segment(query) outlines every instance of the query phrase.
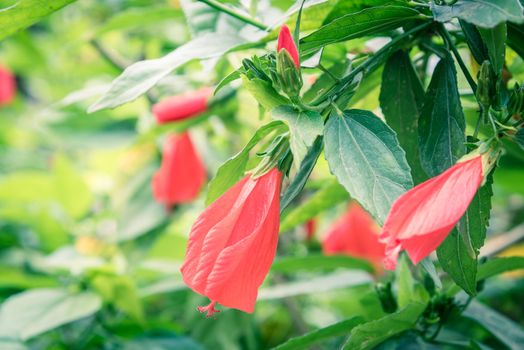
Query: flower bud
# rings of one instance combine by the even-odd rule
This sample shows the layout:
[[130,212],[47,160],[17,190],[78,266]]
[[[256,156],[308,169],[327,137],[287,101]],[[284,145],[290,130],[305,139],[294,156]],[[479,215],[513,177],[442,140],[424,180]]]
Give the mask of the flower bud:
[[292,57],[286,50],[281,50],[277,55],[276,67],[277,71],[278,84],[284,93],[291,97],[297,97],[299,94],[303,84],[302,78],[299,70],[296,69],[295,64]]
[[152,110],[158,123],[161,124],[188,119],[192,117],[195,117],[207,110],[209,105],[209,100],[212,95],[212,88],[206,87],[199,90],[189,92],[184,94],[171,97],[154,105]]
[[476,94],[477,99],[482,108],[483,113],[486,118],[487,112],[492,102],[491,94],[492,90],[492,86],[491,67],[490,62],[486,60],[482,64],[478,76],[478,84]]
[[279,53],[283,51],[287,51],[294,63],[296,67],[296,69],[300,69],[300,64],[298,51],[295,43],[293,39],[288,26],[284,24],[281,28],[278,39],[277,48],[277,52]]

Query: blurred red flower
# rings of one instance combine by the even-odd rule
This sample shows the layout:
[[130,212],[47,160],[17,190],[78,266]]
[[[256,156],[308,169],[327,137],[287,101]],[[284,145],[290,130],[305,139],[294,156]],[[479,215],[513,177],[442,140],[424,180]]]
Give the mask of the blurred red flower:
[[201,312],[207,312],[208,317],[218,312],[214,307],[217,302],[227,307],[238,309],[249,313],[253,312],[259,288],[267,274],[276,252],[279,226],[280,192],[282,174],[276,167],[256,179],[248,175],[231,188],[206,209],[198,218],[191,230],[184,263],[181,270],[185,283],[197,293],[207,296],[212,301],[209,305],[197,308]]
[[161,124],[182,120],[197,116],[208,109],[208,103],[214,90],[210,87],[204,87],[204,88],[168,98],[154,105],[152,110],[158,123]]
[[379,242],[379,228],[368,213],[356,202],[352,202],[349,206],[345,214],[337,220],[327,233],[322,243],[323,251],[327,254],[345,254],[356,257],[365,259],[371,262],[377,267],[381,265],[384,255],[385,245]]
[[9,70],[4,67],[0,66],[0,106],[5,105],[11,103],[14,98],[16,91],[16,81],[14,76]]
[[380,238],[382,242],[386,244],[386,258],[384,263],[386,268],[391,270],[395,269],[398,255],[401,250],[405,250],[414,264],[425,258],[441,244],[455,225],[464,214],[483,180],[483,163],[482,156],[477,156],[471,159],[459,162],[441,174],[422,183],[400,196],[393,204],[384,224]]
[[157,201],[170,207],[175,204],[189,202],[195,199],[200,191],[205,181],[206,175],[204,166],[191,141],[189,134],[186,132],[180,135],[170,135],[165,142],[163,149],[162,165],[153,177],[152,183],[153,193]]
[[295,43],[293,39],[288,26],[283,24],[279,33],[277,47],[277,53],[284,49],[289,53],[295,64],[298,70],[300,67],[300,63],[298,51]]

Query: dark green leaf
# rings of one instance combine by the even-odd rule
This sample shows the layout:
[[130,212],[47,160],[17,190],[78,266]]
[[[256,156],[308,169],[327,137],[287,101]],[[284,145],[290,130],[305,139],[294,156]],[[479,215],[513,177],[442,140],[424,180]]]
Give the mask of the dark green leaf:
[[485,60],[489,60],[488,50],[481,37],[478,29],[473,25],[463,20],[459,20],[461,27],[466,39],[466,42],[471,52],[477,63],[482,64]]
[[75,1],[76,0],[53,0],[49,1],[33,0],[25,0],[23,1],[13,2],[13,5],[0,9],[0,40],[1,40],[11,35],[19,30],[23,29],[37,22],[43,18]]
[[271,114],[274,119],[284,121],[289,127],[291,133],[290,144],[291,150],[293,154],[293,161],[296,166],[299,166],[317,137],[318,136],[322,135],[323,127],[323,123],[321,115],[317,112],[313,111],[299,111],[290,106],[281,106],[272,110]]
[[0,328],[3,332],[23,340],[26,340],[65,324],[91,315],[99,310],[101,306],[101,299],[95,294],[91,292],[83,292],[76,294],[72,294],[64,289],[57,288],[55,289],[35,289],[15,295],[7,299],[2,305],[0,309]]
[[294,178],[287,188],[285,192],[281,198],[281,212],[297,197],[304,187],[322,151],[323,147],[323,142],[322,137],[317,137],[305,157],[301,164],[299,169]]
[[508,45],[522,58],[524,58],[524,25],[516,25],[508,22],[507,27],[507,36],[508,34],[507,41]]
[[518,0],[458,0],[452,5],[437,5],[432,1],[431,7],[435,20],[443,22],[450,21],[454,16],[483,28],[492,28],[501,23],[508,21],[518,23],[524,22],[523,7]]
[[241,179],[244,174],[249,158],[249,153],[254,146],[262,139],[268,135],[280,126],[284,126],[281,121],[273,121],[259,128],[249,141],[247,145],[238,153],[223,164],[218,170],[214,178],[208,183],[208,191],[206,199],[206,205],[211,204],[232,186]]
[[427,174],[432,177],[441,173],[453,165],[465,152],[465,122],[460,100],[457,84],[455,67],[451,57],[441,59],[436,67],[432,79],[428,88],[419,122],[419,142],[422,165]]
[[515,135],[515,138],[518,145],[523,149],[524,149],[524,128],[520,128]]
[[473,300],[463,314],[463,316],[470,318],[474,320],[485,328],[511,349],[521,349],[524,342],[524,329],[518,324],[503,315],[488,307],[474,300]]
[[476,295],[477,291],[477,259],[480,249],[484,242],[490,213],[492,192],[491,187],[491,182],[489,182],[480,189],[473,199],[467,211],[460,221],[457,227],[452,231],[441,245],[437,248],[437,255],[443,269],[447,272],[457,285],[461,286],[469,295]]
[[203,59],[221,56],[233,48],[246,42],[246,40],[237,36],[221,34],[207,34],[190,41],[174,50],[169,54],[161,58],[137,62],[126,68],[124,72],[112,82],[110,87],[99,100],[90,106],[88,110],[90,113],[99,110],[109,108],[114,108],[137,98],[146,92],[151,88],[160,80],[178,67],[194,59]]
[[491,62],[494,72],[500,77],[502,76],[502,72],[505,60],[505,45],[507,34],[507,29],[505,23],[501,23],[493,28],[485,29],[480,27],[479,30],[480,34],[487,48],[490,62]]
[[409,7],[393,6],[377,6],[354,13],[350,13],[344,16],[340,17],[321,27],[301,40],[301,49],[303,54],[315,51],[324,46],[335,43],[349,40],[394,29],[401,26],[411,19],[419,18],[420,14],[415,10]]
[[479,265],[478,270],[477,280],[483,280],[502,273],[514,270],[524,270],[524,257],[516,257],[510,257],[494,258],[489,260],[483,264]]
[[325,145],[325,155],[332,172],[351,195],[355,199],[376,218],[379,224],[383,223],[392,203],[395,199],[413,186],[409,167],[405,158],[405,154],[399,144],[395,134],[385,123],[369,111],[357,110],[347,110],[342,116],[332,115],[326,124],[324,137]]
[[351,13],[355,13],[363,10],[369,8],[387,5],[403,6],[407,5],[405,0],[353,0],[351,1],[338,1],[333,7],[331,11],[325,19],[323,25],[327,24],[339,18]]
[[334,270],[340,268],[357,269],[366,271],[371,273],[375,270],[372,265],[366,260],[356,258],[344,255],[334,255],[328,256],[318,254],[320,255],[310,255],[299,257],[286,257],[280,258],[273,262],[271,269],[272,272],[287,273],[295,273],[299,271],[309,271],[320,270],[324,271],[329,270]]
[[333,337],[346,335],[356,326],[364,321],[362,317],[357,316],[350,319],[348,319],[314,331],[298,337],[292,338],[286,342],[272,349],[275,350],[291,350],[310,349],[312,345],[320,341]]
[[346,350],[361,350],[372,349],[389,338],[408,330],[413,329],[419,317],[425,309],[425,304],[413,303],[407,306],[403,309],[376,320],[365,323],[358,326],[351,331],[350,336],[343,349]]
[[387,122],[396,133],[400,144],[406,153],[406,158],[411,169],[415,184],[423,182],[426,178],[425,174],[420,163],[418,140],[418,121],[424,97],[424,90],[407,52],[401,50],[390,56],[385,66],[382,77],[382,83],[380,95],[380,101],[381,107]]
[[[287,231],[303,223],[317,215],[323,211],[328,209],[341,202],[348,200],[349,196],[344,187],[340,185],[337,181],[333,180],[334,181],[329,181],[321,188],[305,201],[285,215],[281,222],[280,231],[283,232]],[[300,182],[301,187],[305,184],[305,181],[297,176],[294,181]],[[289,203],[288,199],[285,203]],[[290,186],[290,191],[293,183]],[[284,197],[282,201],[284,204]]]

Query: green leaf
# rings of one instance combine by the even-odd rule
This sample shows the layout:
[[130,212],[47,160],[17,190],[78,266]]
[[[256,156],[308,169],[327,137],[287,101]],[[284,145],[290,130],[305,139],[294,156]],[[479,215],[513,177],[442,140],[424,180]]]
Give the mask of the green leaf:
[[376,320],[365,323],[358,326],[351,331],[349,338],[343,349],[346,350],[360,350],[371,349],[388,339],[398,334],[413,328],[425,308],[425,304],[417,303],[411,303],[403,309]]
[[355,258],[345,255],[332,255],[328,256],[319,254],[312,254],[305,256],[300,256],[282,257],[273,262],[271,269],[271,273],[295,273],[299,271],[309,271],[320,270],[324,271],[333,270],[340,268],[355,269],[363,270],[371,273],[374,272],[374,268],[367,260]]
[[431,1],[431,8],[434,17],[436,21],[445,22],[450,20],[454,17],[457,17],[468,22],[484,28],[492,28],[501,23],[508,21],[518,23],[524,22],[523,8],[519,0],[458,0],[452,5],[446,5],[440,6]]
[[476,295],[477,291],[477,258],[479,254],[479,250],[484,243],[490,214],[492,190],[491,189],[491,181],[488,181],[476,194],[466,212],[459,222],[458,226],[454,229],[437,249],[437,255],[443,269],[448,273],[455,283],[461,287],[470,295]]
[[5,332],[22,340],[26,340],[43,333],[63,325],[91,315],[96,312],[101,308],[101,299],[95,294],[91,292],[84,292],[73,294],[63,289],[57,288],[55,289],[33,289],[13,296],[7,299],[2,305],[0,309],[0,329]]
[[369,111],[357,110],[347,110],[342,116],[332,115],[326,124],[324,137],[325,145],[325,155],[331,171],[354,199],[355,199],[376,218],[379,224],[383,223],[392,203],[395,199],[413,186],[409,167],[405,158],[405,154],[399,144],[395,134],[385,123]]
[[501,23],[496,26],[492,28],[485,29],[483,28],[479,28],[480,34],[487,48],[490,62],[491,62],[493,69],[497,76],[501,77],[504,64],[505,60],[505,45],[507,34],[507,28],[505,23]]
[[376,7],[385,5],[406,6],[406,0],[353,0],[351,1],[339,1],[335,4],[330,12],[323,22],[324,25],[336,19],[351,13],[355,13],[363,10],[367,8]]
[[214,178],[208,183],[208,191],[206,199],[206,205],[211,204],[232,186],[241,179],[244,174],[249,158],[249,153],[257,144],[261,140],[275,130],[284,124],[280,121],[273,121],[259,128],[249,141],[247,145],[238,153],[223,164],[218,170]]
[[344,16],[340,17],[321,27],[317,30],[302,39],[300,43],[302,55],[313,52],[324,46],[335,43],[345,41],[391,30],[401,26],[411,19],[419,18],[420,14],[415,10],[409,7],[393,6],[378,6],[376,7],[368,8],[356,13],[350,13]]
[[421,115],[419,121],[419,143],[422,166],[428,175],[432,177],[441,173],[453,165],[465,152],[465,122],[460,100],[457,84],[455,66],[450,56],[440,60],[436,67],[427,91]]
[[291,150],[293,154],[293,163],[299,166],[302,162],[313,143],[318,136],[322,135],[323,127],[323,123],[321,115],[317,112],[313,111],[299,111],[290,106],[280,106],[271,111],[272,116],[274,119],[284,121],[289,127],[291,133],[290,144]]
[[461,28],[466,40],[466,42],[471,52],[477,63],[482,64],[485,60],[489,60],[488,51],[486,46],[483,41],[479,31],[475,26],[463,20],[459,20]]
[[207,4],[192,0],[180,0],[192,37],[197,37],[205,33],[211,33],[232,34],[239,33],[245,23],[239,20],[234,17],[219,11]]
[[522,58],[524,58],[524,25],[516,25],[508,22],[507,27],[507,44]]
[[56,155],[53,160],[53,172],[57,195],[57,199],[70,216],[74,219],[78,219],[84,216],[89,210],[93,201],[92,193],[86,182],[65,156],[61,155]]
[[424,97],[424,90],[407,52],[400,50],[393,54],[387,61],[383,72],[380,96],[380,105],[387,122],[396,133],[400,144],[406,153],[406,158],[411,169],[415,184],[421,183],[426,179],[426,175],[420,163],[418,140],[418,121]]
[[408,306],[410,303],[414,302],[427,303],[429,299],[429,296],[427,292],[421,284],[413,278],[408,262],[407,257],[403,254],[400,260],[399,265],[396,271],[397,277],[397,293],[398,305],[401,309]]
[[306,155],[300,165],[300,167],[295,176],[289,185],[286,189],[285,193],[281,196],[281,204],[280,208],[281,214],[287,206],[298,196],[304,187],[310,175],[313,170],[318,159],[322,151],[323,147],[323,141],[322,137],[317,137]]
[[298,337],[292,338],[276,347],[272,349],[277,350],[290,350],[311,349],[312,345],[318,342],[332,337],[343,336],[347,334],[356,326],[364,321],[362,317],[357,316],[351,318],[314,331]]
[[463,312],[463,316],[473,319],[496,337],[511,349],[521,349],[524,342],[524,328],[503,315],[488,307],[474,300],[469,305],[467,309]]
[[515,135],[515,139],[518,145],[523,149],[524,149],[524,128],[520,128]]
[[180,19],[183,15],[181,11],[172,7],[164,6],[159,7],[149,7],[131,8],[118,13],[113,16],[100,27],[96,31],[95,36],[100,36],[109,32],[127,30],[135,28],[143,28],[164,21]]
[[76,0],[50,0],[44,2],[40,0],[21,0],[23,1],[13,2],[12,6],[0,9],[0,40],[5,38],[24,28],[28,27],[54,12],[74,2]]
[[121,310],[135,320],[141,323],[144,321],[144,316],[141,302],[139,298],[136,286],[133,281],[129,276],[121,276],[109,274],[100,274],[95,275],[91,280],[91,284],[93,287],[104,300],[105,302],[113,304],[117,308]]
[[279,106],[289,104],[288,100],[277,92],[273,87],[270,82],[257,78],[249,79],[243,75],[242,80],[242,86],[247,89],[256,100],[259,104],[267,110],[271,110]]
[[142,336],[138,339],[127,341],[123,345],[122,350],[142,350],[146,349],[151,350],[201,350],[205,349],[192,339],[188,337],[175,335],[171,336],[163,332],[162,335],[153,335],[149,337]]
[[[309,220],[323,211],[331,208],[337,204],[348,200],[349,196],[344,187],[339,184],[336,180],[328,181],[315,193],[297,207],[286,213],[281,221],[280,232],[285,232]],[[298,181],[304,178],[297,178]],[[286,199],[287,191],[284,197]]]
[[224,54],[233,48],[246,42],[246,40],[235,35],[215,34],[209,33],[190,41],[174,50],[169,54],[161,58],[137,62],[125,69],[123,73],[113,81],[108,91],[97,101],[89,107],[88,112],[90,113],[107,108],[114,108],[137,98],[146,92],[165,76],[178,67],[194,59],[205,59],[220,56]]
[[516,257],[509,257],[493,258],[482,264],[478,268],[477,280],[480,281],[508,271],[524,269],[524,257],[514,256]]

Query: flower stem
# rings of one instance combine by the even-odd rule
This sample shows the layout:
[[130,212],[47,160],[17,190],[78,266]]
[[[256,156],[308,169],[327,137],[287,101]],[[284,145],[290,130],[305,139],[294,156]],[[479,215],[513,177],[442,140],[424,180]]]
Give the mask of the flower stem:
[[268,26],[252,18],[241,13],[237,12],[231,8],[215,0],[196,0],[202,2],[214,8],[219,11],[227,14],[233,17],[238,19],[243,22],[254,26],[263,30],[267,30]]

